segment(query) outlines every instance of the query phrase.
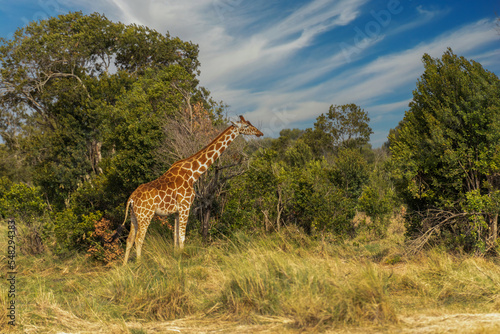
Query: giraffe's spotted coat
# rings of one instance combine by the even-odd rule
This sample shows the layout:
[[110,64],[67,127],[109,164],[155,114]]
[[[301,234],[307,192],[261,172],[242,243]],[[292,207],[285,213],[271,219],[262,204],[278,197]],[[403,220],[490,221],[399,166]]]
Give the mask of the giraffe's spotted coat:
[[134,241],[136,245],[137,258],[140,258],[142,246],[148,226],[154,215],[167,215],[173,213],[178,213],[176,220],[174,235],[174,242],[176,247],[183,248],[186,228],[190,208],[195,196],[193,185],[197,180],[220,155],[238,135],[243,134],[260,136],[264,135],[241,116],[240,121],[235,123],[220,134],[209,144],[191,157],[175,162],[167,172],[157,179],[139,186],[131,195],[127,203],[127,212],[130,205],[131,211],[131,227],[127,242],[124,264],[127,263]]

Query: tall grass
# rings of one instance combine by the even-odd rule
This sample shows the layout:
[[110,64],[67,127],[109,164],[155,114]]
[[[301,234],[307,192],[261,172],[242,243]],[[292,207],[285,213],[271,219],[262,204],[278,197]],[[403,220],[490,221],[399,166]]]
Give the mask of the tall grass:
[[[388,239],[363,243],[358,240],[336,243],[313,239],[297,231],[285,230],[279,233],[255,235],[237,234],[230,238],[205,245],[198,238],[190,238],[184,252],[174,251],[172,241],[157,233],[148,234],[143,250],[143,259],[125,265],[102,266],[83,256],[60,260],[47,253],[43,256],[19,257],[18,331],[37,333],[88,329],[94,332],[139,333],[141,328],[130,329],[131,323],[137,324],[191,317],[202,319],[222,320],[251,324],[278,318],[290,330],[317,330],[350,326],[400,326],[400,319],[417,313],[490,312],[500,311],[500,270],[493,260],[461,255],[452,255],[440,250],[431,250],[413,258],[404,258],[404,247],[392,236]],[[0,312],[0,332],[6,331],[5,314]],[[5,303],[5,288],[2,284],[0,302]],[[3,273],[6,261],[1,259]]]
[[500,312],[500,268],[496,260],[464,255],[453,255],[437,249],[433,249],[418,256],[407,263],[404,268],[395,277],[393,291],[400,296],[400,302],[404,305],[410,298],[416,309],[433,309],[439,312],[451,312],[455,311],[468,312]]
[[358,262],[346,263],[340,259],[331,257],[328,253],[314,254],[321,249],[318,244],[300,234],[282,234],[249,238],[242,234],[233,238],[205,248],[196,245],[188,246],[184,253],[175,255],[170,242],[157,235],[151,236],[149,246],[142,261],[125,267],[118,266],[102,277],[99,284],[100,298],[109,302],[124,319],[168,320],[191,315],[212,313],[214,315],[253,321],[256,315],[284,317],[289,318],[297,327],[320,326],[336,322],[354,324],[374,321],[379,323],[396,321],[396,317],[393,308],[390,304],[387,291],[389,275],[369,263],[363,263],[361,269]]
[[290,317],[296,327],[315,327],[334,323],[357,324],[368,322],[384,323],[396,321],[396,316],[387,294],[388,275],[369,263],[361,262],[347,262],[324,251],[319,242],[304,241],[301,234],[284,233],[249,242],[239,242],[233,252],[226,252],[221,257],[225,266],[223,276],[224,283],[220,298],[224,310],[238,317],[256,314]]

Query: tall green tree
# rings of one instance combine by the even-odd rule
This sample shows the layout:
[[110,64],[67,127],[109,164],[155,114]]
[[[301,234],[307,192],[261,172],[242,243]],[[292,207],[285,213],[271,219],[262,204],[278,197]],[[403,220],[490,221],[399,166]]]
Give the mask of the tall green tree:
[[331,105],[328,112],[317,117],[313,130],[308,130],[305,135],[306,142],[312,147],[316,147],[317,154],[325,155],[343,148],[359,148],[368,143],[371,135],[373,132],[369,124],[370,119],[367,112],[355,104],[346,104],[344,105]]
[[443,235],[450,235],[453,243],[458,243],[468,249],[484,249],[487,245],[494,246],[498,235],[497,220],[500,209],[498,200],[500,187],[500,82],[497,76],[483,68],[480,63],[457,56],[449,48],[440,59],[424,54],[423,59],[425,71],[418,81],[409,109],[395,131],[389,135],[393,163],[399,177],[397,181],[399,190],[408,206],[409,212],[413,216],[408,225],[410,232],[424,232],[443,222],[441,213],[434,218],[428,212],[452,212],[455,216],[448,217],[446,226],[441,226],[440,231],[447,231]]
[[[143,115],[134,119],[138,122],[149,123],[149,127],[133,124],[157,143],[161,143],[161,125],[157,123],[161,117],[178,110],[187,100],[206,99],[207,92],[198,87],[198,47],[145,27],[112,22],[100,14],[83,15],[80,11],[32,23],[17,30],[11,40],[0,40],[0,77],[0,134],[10,149],[15,149],[33,169],[33,181],[41,186],[56,209],[67,206],[71,194],[84,182],[103,172],[102,159],[120,153],[120,144],[111,133],[133,122],[132,114]],[[145,157],[140,168],[149,167]],[[136,144],[136,152],[144,152],[146,147],[138,148]],[[131,141],[137,136],[131,135],[127,140]],[[156,145],[152,142],[148,142],[149,148]],[[140,88],[150,83],[152,87]]]

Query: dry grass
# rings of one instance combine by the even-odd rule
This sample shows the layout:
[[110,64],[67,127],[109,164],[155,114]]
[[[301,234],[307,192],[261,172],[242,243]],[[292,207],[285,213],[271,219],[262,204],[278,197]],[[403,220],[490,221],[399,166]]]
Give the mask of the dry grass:
[[[401,223],[396,220],[391,224],[387,239],[378,240],[362,235],[356,239],[342,244],[312,239],[296,231],[288,230],[278,234],[251,236],[242,234],[206,245],[192,236],[184,252],[174,252],[172,242],[158,234],[149,233],[144,248],[144,259],[126,265],[103,266],[82,255],[61,261],[47,253],[37,256],[18,255],[17,327],[13,329],[7,325],[5,306],[0,311],[0,331],[26,333],[159,333],[174,332],[197,333],[311,332],[394,333],[459,333],[466,327],[468,333],[497,333],[499,328],[500,294],[500,270],[495,260],[447,253],[438,249],[430,250],[413,257],[405,257]],[[0,301],[4,306],[7,302],[6,281],[2,279]],[[6,257],[1,257],[2,274],[6,272]],[[3,237],[0,246],[5,248]]]

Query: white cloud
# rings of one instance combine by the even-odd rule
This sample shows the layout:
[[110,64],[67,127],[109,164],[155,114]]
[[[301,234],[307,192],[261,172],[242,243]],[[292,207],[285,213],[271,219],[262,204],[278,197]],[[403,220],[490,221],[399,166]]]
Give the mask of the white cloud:
[[[280,106],[286,106],[287,118],[293,122],[316,118],[320,114],[326,112],[330,104],[356,103],[369,112],[373,121],[380,122],[380,116],[399,108],[402,116],[390,127],[394,127],[403,116],[402,111],[406,110],[409,102],[408,98],[398,102],[392,103],[383,102],[389,99],[392,94],[401,94],[401,88],[407,89],[408,97],[411,97],[411,92],[423,71],[421,60],[424,53],[428,53],[434,57],[440,57],[449,45],[456,54],[467,56],[470,52],[499,39],[491,30],[491,21],[483,20],[473,24],[467,25],[455,31],[446,33],[427,43],[422,43],[411,49],[378,58],[364,65],[347,69],[342,73],[316,86],[298,91],[272,91],[246,95],[246,98],[252,100],[256,106],[255,110],[248,114],[248,118],[259,118],[264,124],[273,122],[276,117],[273,110],[280,110]],[[376,133],[371,140],[380,144],[385,138],[376,138]]]
[[422,74],[423,68],[421,61],[423,54],[427,53],[434,57],[440,57],[447,47],[451,47],[456,54],[466,55],[470,52],[498,39],[491,31],[491,21],[482,20],[476,23],[465,26],[458,30],[441,35],[431,42],[420,44],[411,49],[383,56],[364,65],[348,69],[340,75],[331,79],[316,87],[312,95],[317,97],[326,95],[330,91],[334,91],[329,96],[344,101],[352,101],[363,104],[378,100],[383,96],[393,93],[403,86],[416,83],[417,78]]
[[[285,8],[283,4],[261,0],[251,2],[240,0],[192,0],[176,1],[146,0],[141,2],[132,0],[91,1],[92,11],[104,11],[110,19],[146,25],[163,33],[168,30],[172,35],[200,44],[201,83],[211,91],[215,100],[222,100],[232,106],[232,111],[237,114],[244,114],[256,124],[260,122],[275,135],[284,127],[313,120],[321,113],[326,112],[330,104],[356,103],[369,112],[373,122],[380,124],[399,109],[402,118],[416,81],[423,71],[421,60],[423,54],[428,53],[434,57],[440,57],[449,45],[458,54],[470,57],[500,69],[499,50],[488,49],[499,37],[491,20],[483,20],[439,33],[433,40],[424,40],[409,49],[394,51],[389,42],[396,44],[411,32],[416,39],[415,29],[425,24],[432,24],[449,13],[447,9],[416,7],[417,16],[411,16],[406,3],[402,14],[395,14],[387,25],[376,34],[362,38],[356,37],[353,28],[365,29],[367,22],[357,24],[357,19],[362,17],[375,20],[366,0],[315,0],[300,6]],[[306,57],[308,50],[318,50],[317,38],[326,34],[332,39],[330,44],[323,42],[318,51]],[[358,48],[348,58],[340,46],[342,42]],[[405,20],[398,15],[408,15],[412,20]],[[384,132],[377,130],[374,138]],[[386,44],[388,49],[380,50]],[[372,141],[380,141],[381,137]]]
[[239,81],[249,77],[255,77],[257,73],[269,74],[268,70],[292,56],[295,52],[308,46],[317,35],[336,26],[345,25],[356,17],[358,9],[366,0],[349,1],[345,0],[336,2],[321,0],[316,0],[294,12],[283,20],[275,22],[271,26],[244,39],[235,39],[224,38],[224,43],[219,43],[220,47],[215,49],[212,44],[210,52],[204,53],[204,42],[199,43],[201,50],[200,55],[202,66],[202,83],[208,86],[222,82],[228,84],[232,81]]

